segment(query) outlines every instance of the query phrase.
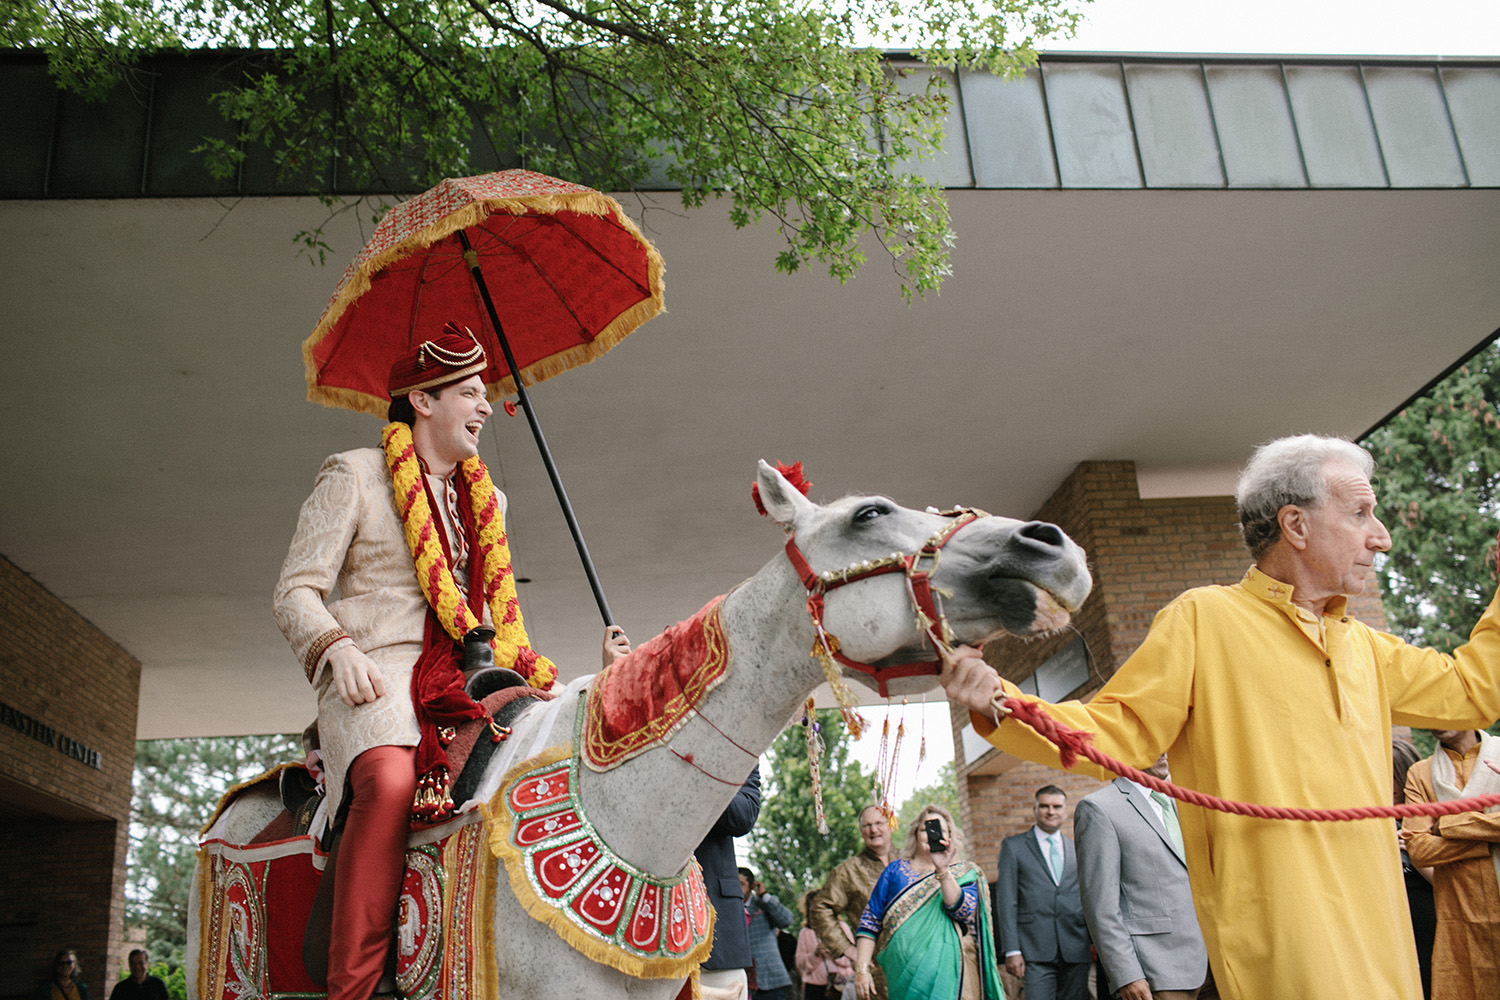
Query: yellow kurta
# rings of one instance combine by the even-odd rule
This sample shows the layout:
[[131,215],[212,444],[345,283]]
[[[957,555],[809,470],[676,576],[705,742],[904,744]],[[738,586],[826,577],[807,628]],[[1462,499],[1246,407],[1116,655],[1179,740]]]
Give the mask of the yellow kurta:
[[[1500,715],[1500,609],[1492,602],[1466,645],[1451,657],[1414,647],[1348,617],[1343,599],[1334,601],[1321,621],[1291,604],[1292,588],[1253,569],[1235,586],[1199,588],[1181,595],[1158,614],[1145,641],[1091,702],[1047,706],[1054,719],[1094,732],[1098,747],[1132,765],[1146,767],[1165,749],[1177,783],[1212,795],[1265,805],[1336,808],[1390,803],[1391,723],[1431,728],[1483,728]],[[1180,817],[1195,905],[1220,992],[1231,1000],[1310,997],[1373,1000],[1421,996],[1395,834],[1390,820],[1327,823],[1260,820],[1182,806]],[[1004,751],[1057,767],[1057,750],[1019,721],[995,726],[975,714],[976,729]],[[1027,697],[1007,682],[1008,695]],[[1083,761],[1077,769],[1099,774]]]
[[[1436,819],[1415,816],[1404,821],[1404,829],[1421,831],[1407,845],[1413,864],[1434,869],[1433,888],[1438,924],[1432,958],[1432,984],[1434,1000],[1493,1000],[1500,995],[1500,890],[1489,844],[1500,840],[1500,814],[1468,812]],[[1412,802],[1437,801],[1430,758],[1413,765],[1408,774],[1405,799]],[[1467,782],[1477,761],[1479,745],[1462,757],[1439,747],[1452,758],[1460,787]],[[1429,834],[1435,823],[1439,835]]]

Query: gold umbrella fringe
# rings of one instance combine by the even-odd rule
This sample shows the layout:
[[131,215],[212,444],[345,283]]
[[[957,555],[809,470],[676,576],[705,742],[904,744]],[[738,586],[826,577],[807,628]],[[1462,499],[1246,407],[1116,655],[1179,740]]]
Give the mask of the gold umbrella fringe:
[[[594,360],[608,351],[641,324],[664,311],[664,263],[659,253],[613,198],[598,192],[582,192],[512,199],[486,199],[461,208],[376,255],[352,262],[313,333],[302,344],[308,400],[325,406],[344,408],[385,418],[390,400],[349,388],[318,385],[319,371],[313,349],[330,333],[342,313],[370,288],[371,276],[396,261],[459,230],[479,224],[496,212],[520,215],[533,211],[549,215],[563,210],[592,215],[609,215],[646,248],[650,297],[624,310],[591,341],[535,362],[521,369],[523,382],[529,386]],[[508,374],[487,389],[490,400],[515,394],[514,379]]]

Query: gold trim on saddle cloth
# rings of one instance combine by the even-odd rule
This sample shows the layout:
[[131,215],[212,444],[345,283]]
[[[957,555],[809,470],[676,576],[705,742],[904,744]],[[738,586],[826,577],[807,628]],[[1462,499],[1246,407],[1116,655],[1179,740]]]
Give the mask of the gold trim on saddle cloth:
[[[494,931],[494,885],[499,873],[482,815],[474,811],[419,836],[436,837],[408,847],[401,891],[396,971],[402,995],[410,1000],[493,1000],[498,991]],[[324,857],[310,835],[259,844],[235,845],[218,838],[205,841],[198,850],[197,985],[199,1000],[319,1000],[327,994],[287,969],[301,969],[300,956],[271,955],[270,924],[277,908],[288,905],[284,891],[275,887],[298,879],[303,863],[322,870]]]
[[[616,855],[592,826],[578,797],[579,758],[566,747],[555,747],[510,769],[485,813],[490,823],[490,849],[503,861],[515,896],[532,917],[548,925],[570,946],[592,960],[637,978],[667,979],[690,976],[712,950],[713,918],[700,867],[693,859],[680,874],[665,879],[640,870]],[[573,741],[577,746],[587,713],[587,705],[580,706]]]
[[[607,771],[667,740],[690,718],[700,701],[727,675],[730,653],[721,618],[723,596],[714,599],[692,618],[672,627],[605,669],[593,681],[593,694],[582,714],[586,721],[578,744],[584,749],[582,755],[592,771]],[[661,691],[663,682],[676,684],[679,690],[658,707],[643,701],[641,693]],[[637,712],[650,717],[633,724],[620,721]],[[686,677],[681,676],[682,667],[696,657]]]

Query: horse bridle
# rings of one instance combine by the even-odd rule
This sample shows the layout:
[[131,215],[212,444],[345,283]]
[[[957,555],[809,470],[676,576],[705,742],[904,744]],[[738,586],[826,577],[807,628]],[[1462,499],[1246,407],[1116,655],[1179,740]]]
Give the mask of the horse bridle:
[[917,661],[880,667],[851,659],[840,652],[838,638],[823,627],[824,597],[829,591],[873,577],[899,572],[905,574],[907,591],[919,630],[940,656],[950,651],[957,641],[942,611],[940,596],[932,587],[932,578],[938,570],[941,551],[960,529],[990,515],[982,510],[958,508],[938,514],[951,519],[918,549],[908,553],[896,552],[880,559],[864,561],[838,570],[816,573],[796,544],[795,533],[788,538],[785,551],[808,594],[806,603],[815,631],[815,655],[819,647],[840,664],[870,676],[876,681],[880,696],[889,697],[888,680],[912,676],[940,674],[941,659]]

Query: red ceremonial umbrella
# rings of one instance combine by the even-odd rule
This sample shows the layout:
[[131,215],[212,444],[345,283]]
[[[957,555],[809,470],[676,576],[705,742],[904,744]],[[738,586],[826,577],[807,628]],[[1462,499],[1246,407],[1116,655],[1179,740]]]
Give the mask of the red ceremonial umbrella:
[[449,320],[470,328],[486,349],[490,364],[483,375],[491,399],[518,394],[606,624],[613,623],[588,552],[525,387],[597,358],[663,308],[662,259],[613,198],[586,187],[525,170],[510,170],[447,181],[390,209],[342,278],[312,335],[302,344],[310,400],[384,417],[389,403],[386,387],[391,362],[402,352],[437,333]]

